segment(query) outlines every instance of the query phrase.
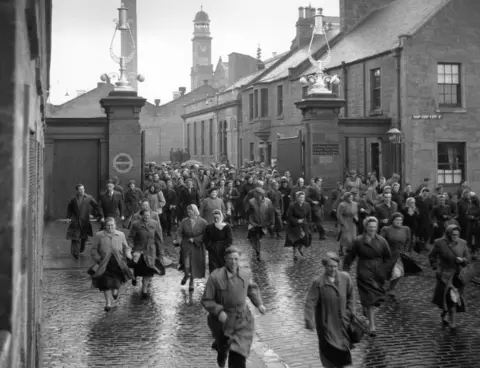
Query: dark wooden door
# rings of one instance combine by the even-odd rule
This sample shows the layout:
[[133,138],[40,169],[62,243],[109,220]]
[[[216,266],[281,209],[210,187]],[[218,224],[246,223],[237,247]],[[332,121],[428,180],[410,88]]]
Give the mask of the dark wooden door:
[[304,168],[303,165],[304,159],[304,155],[301,135],[297,136],[299,137],[283,138],[278,139],[277,144],[277,169],[282,176],[285,171],[290,171],[292,177],[294,181],[299,180],[297,179],[303,175]]
[[[75,186],[83,183],[86,193],[91,195],[97,200],[99,192],[98,184],[99,182],[99,140],[55,140],[54,147],[54,157],[52,183],[53,206],[52,214],[55,219],[66,217],[66,211],[69,199],[75,194]],[[49,188],[44,189],[49,191]]]

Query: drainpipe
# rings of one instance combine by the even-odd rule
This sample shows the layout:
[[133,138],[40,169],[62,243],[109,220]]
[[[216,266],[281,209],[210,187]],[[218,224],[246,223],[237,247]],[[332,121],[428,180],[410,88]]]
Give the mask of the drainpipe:
[[348,99],[347,101],[348,93],[348,69],[345,62],[343,60],[342,64],[343,78],[343,92],[344,98],[347,102],[344,107],[344,117],[347,118],[348,116]]

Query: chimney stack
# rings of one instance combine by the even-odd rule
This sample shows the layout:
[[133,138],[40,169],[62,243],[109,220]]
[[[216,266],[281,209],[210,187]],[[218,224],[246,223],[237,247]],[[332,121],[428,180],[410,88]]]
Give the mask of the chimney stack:
[[340,31],[345,32],[350,30],[361,20],[371,12],[376,9],[389,4],[395,0],[370,0],[361,2],[357,0],[339,0],[340,16]]
[[298,9],[299,13],[299,17],[297,18],[301,19],[305,18],[304,7],[299,7]]
[[291,50],[298,49],[308,45],[311,39],[315,18],[315,8],[310,7],[299,7],[300,14],[302,9],[305,14],[297,20],[296,25],[296,37],[291,46]]
[[204,84],[204,85],[208,85],[209,83],[209,82],[207,79],[203,80]]
[[310,6],[309,7],[304,9],[306,9],[306,14],[305,18],[310,19],[314,17],[315,15],[315,8],[314,8]]
[[186,87],[179,87],[179,91],[181,96],[183,96],[186,92]]
[[157,108],[160,104],[161,100],[160,99],[156,99],[154,101],[156,107],[157,105]]
[[178,91],[174,91],[173,94],[173,100],[175,100],[179,98],[180,96],[180,92]]

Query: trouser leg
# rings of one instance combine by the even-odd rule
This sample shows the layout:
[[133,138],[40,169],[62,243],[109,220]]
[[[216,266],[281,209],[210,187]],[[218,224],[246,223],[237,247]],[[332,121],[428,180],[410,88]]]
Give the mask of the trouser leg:
[[84,253],[86,245],[86,242],[88,238],[86,237],[84,238],[82,238],[80,242],[80,253]]
[[71,240],[71,254],[74,258],[78,259],[80,251],[80,240]]
[[246,358],[243,356],[233,351],[229,352],[228,364],[228,368],[246,368]]

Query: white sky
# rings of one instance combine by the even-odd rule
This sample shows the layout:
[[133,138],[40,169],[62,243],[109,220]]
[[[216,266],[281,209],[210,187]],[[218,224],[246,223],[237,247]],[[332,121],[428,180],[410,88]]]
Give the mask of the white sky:
[[[220,55],[224,61],[228,61],[228,54],[232,52],[244,53],[256,57],[257,44],[261,45],[263,59],[268,58],[275,52],[283,52],[288,50],[295,35],[295,24],[298,18],[298,7],[310,5],[314,7],[322,7],[326,16],[339,16],[338,0],[315,0],[311,2],[297,0],[137,0],[138,34],[138,71],[146,77],[145,82],[139,84],[139,94],[152,102],[156,98],[160,98],[162,104],[172,100],[172,92],[184,85],[190,91],[190,72],[192,56],[193,19],[201,4],[210,17],[210,29],[212,37],[212,63],[215,67]],[[90,90],[96,87],[100,75],[105,72],[116,72],[118,67],[109,56],[109,49],[115,26],[112,20],[118,17],[119,0],[53,0],[53,34],[50,103],[60,104],[76,96],[76,90]],[[67,90],[70,96],[65,96]]]

